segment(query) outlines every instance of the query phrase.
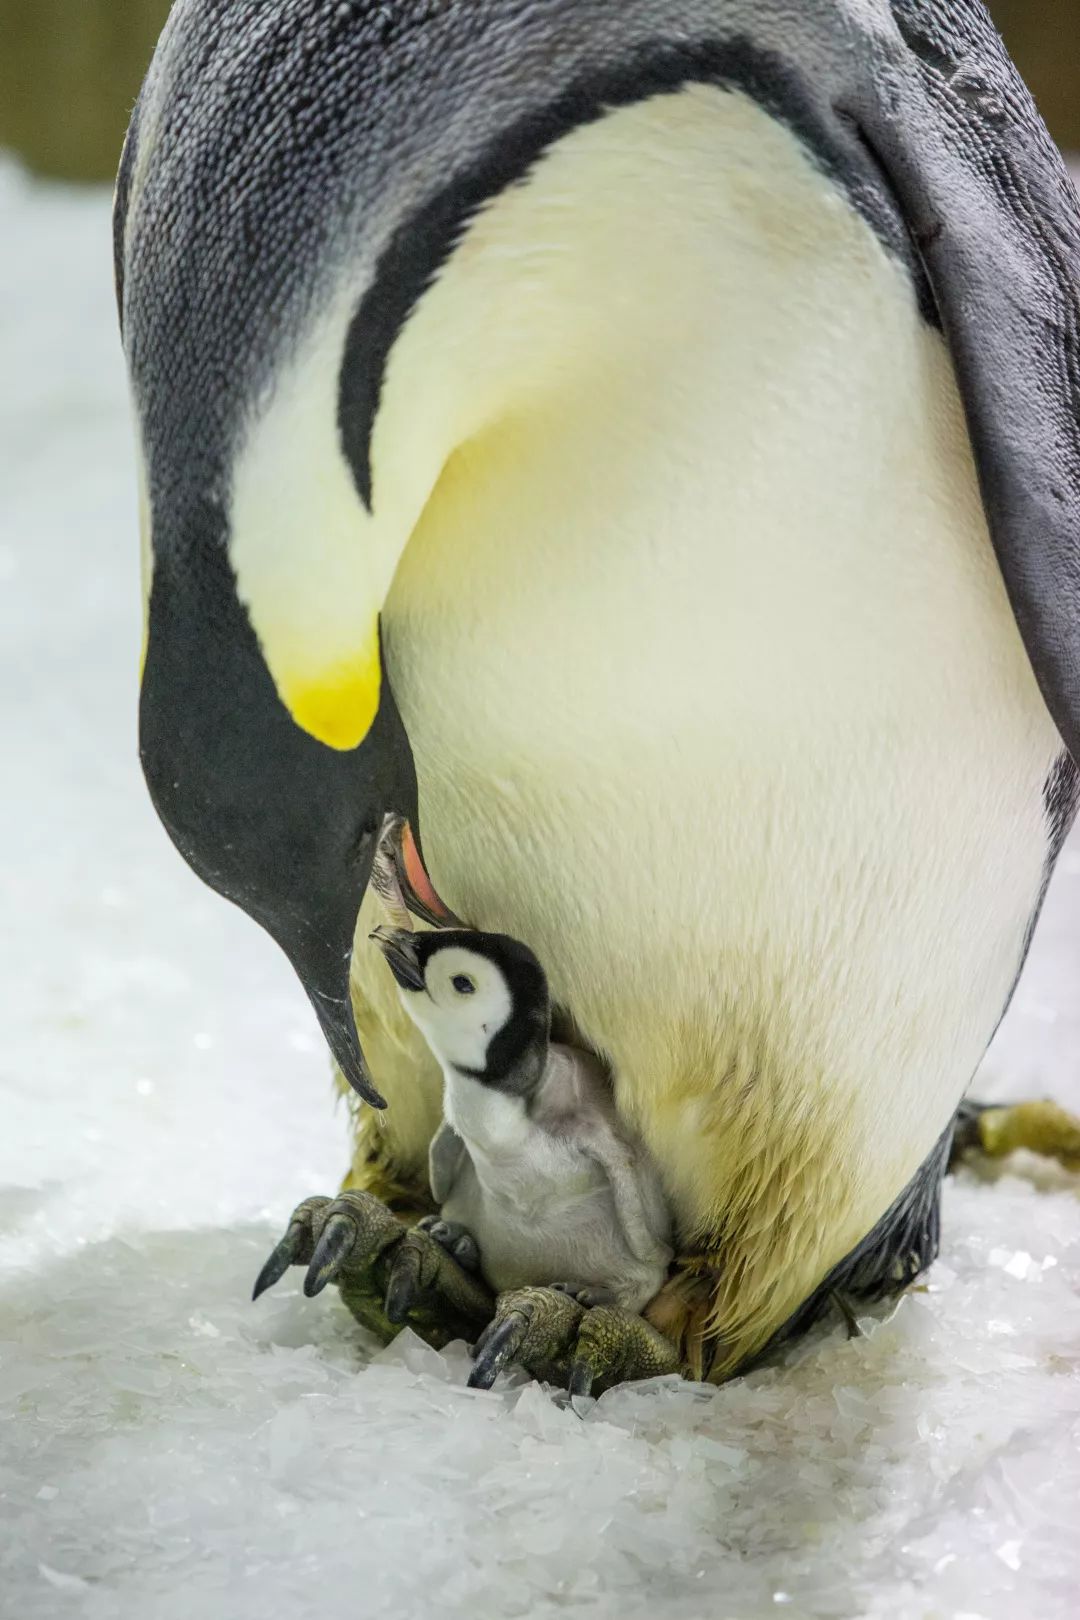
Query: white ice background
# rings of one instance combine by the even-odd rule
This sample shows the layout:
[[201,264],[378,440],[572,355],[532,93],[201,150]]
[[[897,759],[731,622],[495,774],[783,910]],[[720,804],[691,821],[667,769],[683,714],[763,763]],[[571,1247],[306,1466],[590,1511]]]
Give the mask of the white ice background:
[[[0,1614],[21,1619],[246,1620],[600,1615],[629,1620],[755,1620],[759,1616],[1073,1620],[1080,1611],[1080,1183],[1023,1157],[994,1174],[963,1173],[946,1191],[944,1251],[925,1288],[867,1322],[868,1336],[849,1343],[838,1326],[820,1331],[777,1367],[714,1391],[668,1382],[611,1392],[582,1416],[521,1378],[485,1395],[466,1392],[464,1351],[438,1356],[407,1335],[384,1353],[365,1340],[332,1293],[307,1303],[293,1275],[255,1306],[250,1284],[295,1201],[335,1187],[346,1164],[345,1118],[333,1106],[322,1049],[297,984],[266,938],[191,877],[156,824],[135,761],[135,711],[140,605],[129,421],[111,299],[107,197],[32,185],[12,166],[0,169],[0,1336]],[[1055,1094],[1080,1109],[1080,844],[1065,854],[1027,975],[978,1087],[984,1095]]]

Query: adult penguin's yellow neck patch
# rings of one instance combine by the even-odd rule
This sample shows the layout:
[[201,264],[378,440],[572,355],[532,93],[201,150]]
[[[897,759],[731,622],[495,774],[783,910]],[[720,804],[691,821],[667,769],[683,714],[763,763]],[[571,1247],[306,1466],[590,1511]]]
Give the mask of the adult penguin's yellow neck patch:
[[298,726],[328,747],[342,752],[356,748],[367,736],[379,708],[381,678],[379,612],[396,556],[382,560],[375,523],[360,503],[336,433],[333,369],[329,356],[317,354],[307,369],[283,376],[264,416],[253,424],[233,471],[229,553],[237,589],[280,699]]
[[342,447],[338,423],[338,371],[353,298],[350,294],[313,332],[288,364],[283,365],[238,446],[232,470],[229,510],[229,558],[238,594],[279,697],[297,725],[328,748],[351,751],[364,741],[378,713],[381,691],[379,615],[398,562],[428,492],[423,482],[414,484],[417,462],[402,450],[410,476],[405,480],[405,499],[397,496],[392,479],[381,478],[375,511],[365,508]]
[[362,742],[372,726],[379,706],[381,677],[378,636],[376,631],[373,644],[352,657],[336,662],[317,672],[309,671],[283,672],[279,683],[279,694],[297,725],[328,747],[342,751],[352,750]]

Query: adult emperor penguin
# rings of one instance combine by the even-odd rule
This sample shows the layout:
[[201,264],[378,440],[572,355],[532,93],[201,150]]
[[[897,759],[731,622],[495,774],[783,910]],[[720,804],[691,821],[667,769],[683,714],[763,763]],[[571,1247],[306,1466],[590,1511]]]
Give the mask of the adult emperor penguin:
[[322,1281],[350,1258],[354,1309],[372,1255],[401,1239],[388,1207],[421,1207],[441,1080],[367,937],[377,917],[364,891],[383,814],[410,817],[436,890],[471,926],[525,940],[544,963],[567,1026],[610,1065],[619,1112],[655,1155],[677,1226],[680,1259],[649,1313],[695,1368],[723,1377],[838,1288],[865,1295],[909,1280],[934,1252],[940,1179],[961,1097],[1011,996],[1053,861],[1074,813],[1080,738],[1080,218],[1067,175],[979,0],[177,0],[138,104],[122,162],[115,216],[120,303],[141,447],[146,616],[140,752],[157,812],[194,870],[268,929],[294,962],[345,1077],[375,1108],[358,1109],[355,1162],[344,1198],[301,1206],[283,1257],[308,1258],[324,1227]]

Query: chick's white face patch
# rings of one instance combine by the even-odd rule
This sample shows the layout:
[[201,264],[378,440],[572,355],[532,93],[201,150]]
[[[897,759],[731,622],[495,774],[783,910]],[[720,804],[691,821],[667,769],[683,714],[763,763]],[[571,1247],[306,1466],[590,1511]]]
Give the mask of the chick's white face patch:
[[425,974],[425,992],[402,992],[402,1002],[441,1063],[468,1069],[483,1069],[490,1044],[510,1019],[513,1008],[511,993],[499,968],[485,956],[456,946],[438,951],[429,959]]

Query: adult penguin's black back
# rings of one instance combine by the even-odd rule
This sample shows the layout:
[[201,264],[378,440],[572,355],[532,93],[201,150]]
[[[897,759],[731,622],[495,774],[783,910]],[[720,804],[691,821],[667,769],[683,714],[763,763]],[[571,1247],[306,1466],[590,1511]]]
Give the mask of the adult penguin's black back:
[[[480,928],[528,940],[581,1033],[613,1063],[619,1105],[660,1161],[688,1260],[659,1313],[680,1332],[706,1331],[720,1373],[755,1351],[832,1274],[869,1289],[926,1261],[936,1236],[936,1186],[951,1119],[1014,986],[1053,859],[1073,814],[1080,729],[1080,223],[1066,171],[977,0],[405,0],[392,6],[317,0],[178,0],[135,115],[118,186],[117,247],[124,334],[141,430],[148,624],[140,739],[148,783],[166,826],[196,871],[270,929],[295,962],[346,1076],[374,1096],[347,1002],[352,931],[383,812],[419,815],[428,868],[446,902]],[[352,961],[353,1003],[386,1116],[363,1116],[356,1175],[422,1182],[439,1081],[364,945]]]

